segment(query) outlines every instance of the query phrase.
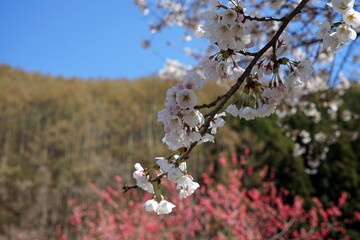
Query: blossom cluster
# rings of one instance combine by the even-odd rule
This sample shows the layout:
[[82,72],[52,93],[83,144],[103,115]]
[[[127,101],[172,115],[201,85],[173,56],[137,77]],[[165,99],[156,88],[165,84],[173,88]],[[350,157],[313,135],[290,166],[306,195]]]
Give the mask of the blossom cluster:
[[158,121],[163,122],[165,135],[163,141],[171,150],[175,151],[181,148],[189,148],[192,142],[213,142],[214,138],[212,134],[216,134],[217,128],[224,125],[224,120],[220,117],[224,115],[215,116],[210,126],[211,131],[208,133],[201,134],[200,131],[201,126],[205,123],[205,119],[202,113],[195,108],[197,102],[197,98],[194,91],[201,89],[206,81],[195,71],[190,71],[185,77],[184,81],[169,89],[166,94],[166,99],[165,108],[158,112]]
[[[233,2],[229,2],[228,7],[223,6],[217,1],[211,1],[212,7],[206,12],[204,16],[206,20],[205,25],[198,25],[197,36],[198,38],[205,37],[210,39],[211,43],[215,44],[222,50],[233,49],[234,51],[239,50],[243,50],[247,47],[251,46],[251,36],[248,32],[247,25],[243,23],[244,17],[243,13],[245,9],[239,2],[235,5]],[[216,11],[220,6],[226,9],[223,11]]]
[[[301,86],[311,73],[312,73],[311,62],[306,60],[299,62],[295,62],[284,58],[280,60],[286,62],[290,72],[286,80],[282,79],[275,65],[278,63],[271,63],[268,59],[264,58],[253,71],[253,79],[248,79],[244,87],[245,91],[248,91],[247,96],[253,97],[255,100],[252,106],[248,105],[250,101],[243,101],[238,109],[239,101],[235,104],[231,104],[227,107],[226,111],[235,117],[243,118],[247,120],[251,120],[257,117],[265,117],[275,112],[276,107],[281,103],[281,101],[293,88]],[[267,77],[267,75],[272,75],[271,81]]]
[[[187,173],[186,162],[178,163],[179,157],[180,156],[176,155],[172,158],[156,157],[156,165],[151,169],[144,170],[139,163],[135,164],[136,171],[134,172],[133,176],[136,180],[137,186],[151,193],[155,193],[153,199],[146,201],[144,205],[146,211],[155,211],[158,215],[170,213],[175,206],[175,205],[165,200],[161,194],[160,180],[156,180],[153,184],[150,176],[152,171],[157,170],[161,170],[157,177],[161,176],[165,176],[172,182],[176,183],[176,188],[179,192],[180,199],[186,198],[194,193],[196,189],[201,186],[196,182],[194,182],[192,176]],[[153,186],[154,183],[155,189]]]
[[[225,111],[236,117],[242,118],[249,120],[259,117],[266,117],[273,113],[283,97],[288,91],[295,87],[301,86],[303,82],[312,73],[311,62],[307,61],[297,62],[284,57],[277,59],[277,55],[281,54],[281,49],[287,46],[291,40],[290,36],[285,30],[278,40],[276,46],[265,53],[263,57],[253,69],[251,74],[246,80],[243,86],[241,93],[242,98],[235,103],[228,106]],[[227,7],[218,2],[212,1],[213,8],[206,12],[205,17],[206,21],[204,25],[199,25],[197,32],[197,37],[206,37],[219,48],[219,52],[199,64],[203,72],[203,76],[208,80],[220,80],[230,78],[237,79],[244,73],[244,69],[239,66],[241,62],[241,56],[246,54],[243,50],[253,47],[255,40],[250,33],[255,26],[254,24],[245,13],[246,9],[238,2],[235,4],[231,1]],[[287,65],[289,72],[288,76],[285,81],[280,73],[280,65]],[[226,9],[223,11],[216,11],[216,8]]]
[[[188,174],[187,173],[186,166],[186,162],[183,162],[176,167],[176,161],[168,161],[170,160],[160,157],[158,158],[157,159],[156,164],[160,167],[160,171],[167,174],[167,178],[172,182],[176,183],[176,187],[179,191],[180,199],[186,198],[187,197],[193,194],[196,189],[200,186],[198,183],[194,182],[192,176]],[[175,154],[175,160],[178,158]]]
[[[360,13],[353,9],[354,4],[354,0],[331,0],[330,6],[334,9],[333,10],[341,14],[342,14],[343,21],[331,25],[329,21],[325,20],[321,25],[318,21],[316,23],[320,29],[315,34],[317,38],[322,39],[324,44],[322,48],[327,50],[331,53],[335,53],[339,47],[339,46],[347,43],[351,40],[355,40],[357,36],[356,31],[352,28],[356,28],[360,27]],[[334,28],[336,28],[335,31],[330,31]]]

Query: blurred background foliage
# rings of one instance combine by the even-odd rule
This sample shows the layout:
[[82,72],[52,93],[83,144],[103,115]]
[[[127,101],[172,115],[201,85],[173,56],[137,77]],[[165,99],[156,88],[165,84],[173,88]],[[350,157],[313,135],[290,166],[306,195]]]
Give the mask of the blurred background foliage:
[[[25,72],[2,64],[0,71],[0,237],[12,237],[18,232],[53,238],[55,233],[55,226],[61,225],[66,227],[71,209],[68,203],[70,199],[75,199],[79,202],[90,203],[99,198],[88,188],[91,182],[103,188],[118,174],[128,186],[133,184],[132,174],[136,161],[146,166],[152,165],[155,156],[167,156],[171,154],[161,140],[163,136],[163,126],[155,120],[157,113],[163,106],[166,90],[174,85],[174,81],[161,81],[154,77],[139,79],[135,81],[121,80],[85,80],[73,78],[69,79]],[[261,169],[267,164],[274,173],[277,186],[290,189],[290,196],[299,195],[308,200],[315,196],[329,206],[339,198],[341,191],[347,192],[349,196],[345,208],[345,214],[350,215],[356,210],[360,211],[360,152],[360,139],[351,140],[346,131],[360,132],[359,118],[345,123],[338,119],[337,128],[342,133],[337,142],[329,146],[328,157],[322,162],[316,175],[308,175],[305,171],[306,160],[301,157],[292,157],[294,143],[279,126],[277,116],[266,118],[248,121],[227,117],[227,125],[220,129],[214,144],[203,144],[193,152],[189,165],[190,171],[198,181],[211,162],[215,162],[221,156],[229,158],[232,153],[240,154],[246,149],[250,149],[249,163],[255,169]],[[331,131],[334,122],[324,120],[316,125],[300,112],[285,120],[290,127],[296,129],[304,129],[311,133],[320,130],[324,132]],[[345,93],[342,107],[356,113],[360,113],[360,90],[358,86],[354,86]],[[225,91],[216,85],[209,83],[198,95],[199,103],[209,102]],[[216,176],[218,181],[223,181],[220,170]],[[251,187],[252,182],[256,183],[256,179],[249,179],[247,185]],[[312,96],[315,101],[322,101],[316,96]]]

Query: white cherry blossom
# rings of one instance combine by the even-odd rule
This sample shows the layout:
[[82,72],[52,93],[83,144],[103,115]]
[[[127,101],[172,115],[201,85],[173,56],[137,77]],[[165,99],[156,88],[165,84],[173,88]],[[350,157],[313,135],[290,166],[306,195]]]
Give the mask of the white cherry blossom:
[[175,165],[171,163],[170,164],[168,160],[162,157],[156,157],[155,160],[156,160],[156,164],[160,167],[161,172],[167,172]]
[[195,94],[191,90],[187,89],[184,89],[177,93],[177,95],[176,100],[179,106],[184,109],[192,108],[196,105],[196,101],[197,99]]
[[242,68],[238,66],[234,68],[230,74],[230,76],[236,80],[243,74],[245,70]]
[[210,142],[214,142],[214,136],[208,133],[204,134],[199,142],[201,143]]
[[275,88],[267,88],[263,91],[262,96],[267,99],[267,102],[271,105],[277,105],[281,103],[279,102],[283,99],[285,91],[284,85],[279,87]]
[[336,34],[336,32],[334,32],[324,36],[323,43],[323,47],[322,47],[325,51],[326,49],[328,50],[332,53],[335,53],[340,45],[339,39]]
[[159,215],[164,214],[168,214],[172,212],[172,209],[176,206],[170,202],[169,202],[165,200],[161,200],[159,204],[158,203],[158,207],[155,210],[155,212]]
[[180,199],[185,198],[193,194],[197,188],[201,187],[200,186],[198,183],[193,181],[188,175],[184,175],[178,180],[177,185],[177,189],[181,191],[179,192],[180,196]]
[[354,0],[331,0],[331,5],[334,10],[339,13],[343,13],[342,14],[352,9],[354,5]]
[[343,24],[338,27],[336,32],[337,34],[337,36],[341,42],[346,43],[350,41],[351,40],[355,40],[357,36],[357,34],[355,30],[351,28],[352,27],[346,24]]
[[230,65],[227,63],[222,61],[217,64],[216,69],[217,75],[221,78],[225,78],[229,75],[230,71]]
[[246,31],[245,26],[243,23],[239,22],[238,22],[234,24],[232,24],[230,29],[234,36],[236,37],[240,37],[246,35]]
[[228,24],[234,24],[236,19],[237,19],[237,15],[236,11],[235,11],[231,9],[228,9],[220,13],[221,18],[222,17],[221,21],[223,22],[221,23]]
[[238,117],[239,113],[239,109],[235,106],[237,105],[231,104],[224,110],[227,112],[231,114],[232,116],[237,117]]
[[190,136],[191,142],[199,142],[201,139],[202,138],[200,133],[199,133],[195,131],[191,132]]
[[303,60],[305,61],[301,61],[297,67],[297,68],[296,72],[297,71],[299,75],[305,78],[312,74],[313,70],[312,68],[312,64],[311,61],[307,60]]
[[299,73],[298,71],[295,71],[293,72],[289,75],[287,83],[287,87],[291,88],[294,87],[301,86],[303,84],[302,77]]
[[[225,122],[225,120],[221,117],[225,117],[226,116],[225,112],[221,112],[223,113],[217,114],[215,115],[213,119],[210,123],[211,134],[216,134],[217,132],[217,128],[222,127],[224,126]],[[213,137],[211,138],[210,136],[212,135],[208,134],[211,135],[207,137],[208,141],[213,142]]]
[[320,22],[316,21],[315,20],[315,24],[321,29],[316,32],[315,31],[315,35],[318,39],[322,39],[326,36],[329,35],[329,31],[331,30],[331,25],[329,21],[327,20],[326,20],[321,24]]
[[183,84],[184,88],[194,91],[196,90],[200,90],[204,85],[206,81],[197,73],[195,71],[191,71],[185,76]]
[[172,167],[172,168],[168,170],[168,172],[167,176],[169,180],[176,183],[183,175],[183,173],[181,169],[176,167]]
[[138,163],[135,164],[135,169],[136,169],[133,174],[133,176],[135,179],[137,183],[137,186],[150,193],[154,193],[153,185],[149,182],[149,178],[148,177],[144,172],[144,170],[142,166]]
[[244,118],[246,120],[252,120],[256,118],[256,112],[253,108],[246,106],[247,107],[243,107],[239,109],[239,118]]
[[175,102],[176,100],[177,95],[179,91],[179,88],[177,87],[172,87],[168,89],[166,95],[166,100],[170,102]]
[[257,110],[257,113],[258,117],[266,117],[274,113],[275,109],[276,109],[276,105],[270,104],[265,104],[261,105]]
[[145,208],[145,210],[149,212],[152,211],[156,211],[159,205],[157,201],[153,199],[149,199],[151,200],[147,200],[144,204]]
[[217,81],[219,78],[219,76],[216,70],[216,62],[214,62],[208,59],[204,59],[200,64],[200,67],[202,70],[205,78],[210,81]]
[[355,9],[350,9],[350,10],[344,13],[343,16],[343,20],[349,25],[354,28],[356,28],[360,27],[360,13],[354,10]]
[[185,123],[189,125],[190,128],[200,127],[204,122],[204,118],[202,114],[197,110],[187,110],[182,112],[185,113],[183,119]]

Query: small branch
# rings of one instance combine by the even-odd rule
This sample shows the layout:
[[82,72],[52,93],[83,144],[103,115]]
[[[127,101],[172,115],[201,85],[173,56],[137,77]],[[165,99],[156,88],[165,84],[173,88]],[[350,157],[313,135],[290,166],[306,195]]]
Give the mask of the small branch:
[[272,46],[272,57],[271,58],[275,65],[276,62],[277,64],[276,53],[276,49],[277,41],[275,41]]
[[246,20],[255,21],[263,21],[267,22],[272,21],[277,21],[281,22],[285,21],[285,17],[281,18],[267,17],[254,17],[246,15],[244,15],[244,17]]
[[193,108],[197,109],[210,108],[216,105],[224,96],[223,94],[222,96],[218,96],[214,101],[208,104],[198,105]]
[[245,56],[251,56],[255,57],[257,53],[248,52],[240,50],[241,51],[236,51],[239,53]]
[[130,190],[133,189],[138,188],[138,186],[136,185],[132,185],[134,186],[124,186],[121,188],[125,191],[122,193],[125,193]]
[[323,41],[320,39],[308,39],[310,40],[305,40],[303,41],[298,43],[298,44],[292,47],[296,48],[302,46],[306,46],[321,42]]
[[165,172],[160,174],[156,177],[157,178],[151,179],[150,178],[149,182],[159,182],[160,181],[162,177],[166,176],[167,172]]
[[[180,160],[186,159],[188,158],[190,153],[191,153],[193,149],[198,143],[199,142],[193,142],[190,146],[188,150],[178,159],[177,158],[177,162],[182,161]],[[201,135],[203,135],[202,133]]]

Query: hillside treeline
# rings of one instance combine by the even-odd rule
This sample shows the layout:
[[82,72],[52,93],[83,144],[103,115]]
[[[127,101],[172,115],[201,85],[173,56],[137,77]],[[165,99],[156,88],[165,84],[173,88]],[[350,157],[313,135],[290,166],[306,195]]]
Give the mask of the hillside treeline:
[[[163,126],[156,121],[157,112],[162,108],[166,91],[173,83],[152,78],[133,81],[120,80],[118,81],[69,79],[59,78],[15,70],[7,66],[0,66],[0,73],[0,229],[1,233],[13,231],[10,226],[14,226],[18,229],[31,229],[37,232],[45,231],[50,226],[65,223],[70,212],[67,201],[73,197],[81,201],[93,201],[94,196],[88,187],[90,182],[102,186],[112,181],[114,176],[119,175],[129,184],[133,184],[132,174],[136,161],[148,166],[156,156],[165,156],[171,153],[161,141],[163,134]],[[193,166],[196,173],[207,168],[206,162],[217,158],[202,147],[192,156],[198,159],[198,164]],[[209,101],[222,91],[212,85],[208,87],[199,98],[203,101]]]
[[[122,80],[85,80],[73,78],[68,79],[27,72],[0,65],[0,234],[9,238],[20,232],[25,233],[29,236],[42,236],[46,239],[55,237],[55,226],[66,227],[71,210],[68,201],[75,198],[79,202],[89,203],[99,198],[89,189],[89,183],[94,183],[98,186],[107,186],[115,176],[121,176],[124,182],[130,185],[134,183],[132,175],[136,161],[146,166],[152,164],[155,156],[167,156],[171,153],[161,141],[163,134],[163,126],[156,121],[157,112],[162,109],[166,90],[175,83],[171,81],[161,81],[155,78],[145,78],[134,81]],[[228,157],[232,153],[241,153],[246,149],[251,149],[250,164],[257,170],[268,164],[276,175],[277,184],[288,189],[292,195],[300,195],[309,199],[313,196],[317,196],[328,204],[337,199],[341,191],[346,191],[350,196],[347,209],[348,213],[359,210],[360,156],[359,152],[360,146],[359,140],[350,141],[346,134],[330,147],[328,157],[319,168],[319,174],[308,176],[305,171],[305,158],[292,156],[294,143],[279,126],[276,117],[247,122],[229,117],[228,124],[218,132],[216,144],[202,144],[191,156],[193,163],[189,167],[195,178],[199,179],[210,163],[222,156]],[[225,90],[213,84],[207,84],[198,97],[200,102],[209,102]],[[345,106],[359,112],[360,90],[352,89],[345,97]],[[294,128],[309,127],[311,123],[298,116],[288,121]],[[350,127],[359,132],[359,125],[353,122]],[[349,128],[349,125],[339,123],[340,130]],[[257,181],[248,178],[248,186]],[[217,177],[221,181],[221,172]]]

